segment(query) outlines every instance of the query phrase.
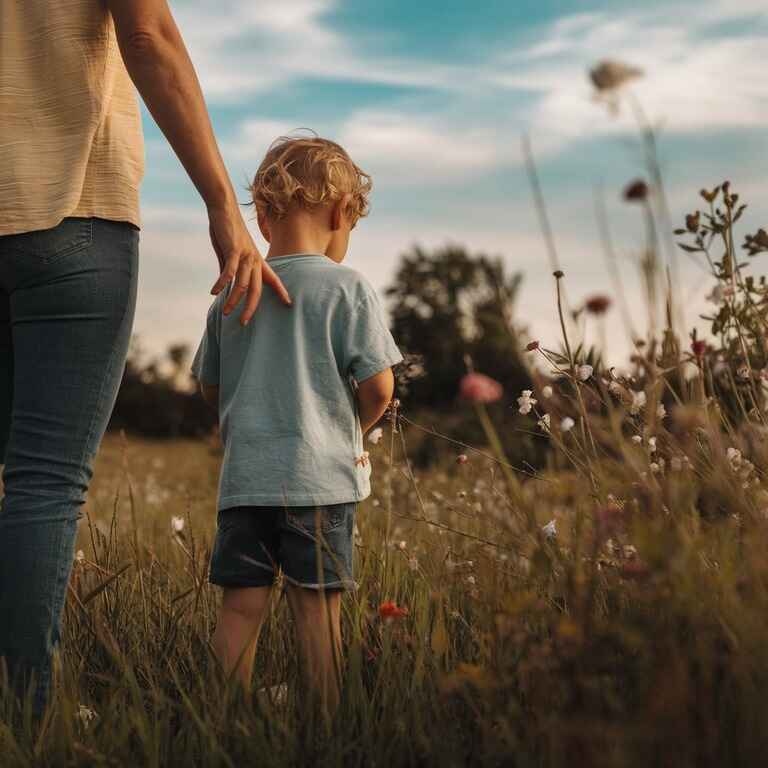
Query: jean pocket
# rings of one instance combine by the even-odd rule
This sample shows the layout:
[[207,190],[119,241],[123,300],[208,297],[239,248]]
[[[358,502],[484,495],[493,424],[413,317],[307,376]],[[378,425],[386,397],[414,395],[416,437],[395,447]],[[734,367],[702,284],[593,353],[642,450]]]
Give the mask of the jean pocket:
[[342,524],[346,518],[347,503],[332,505],[312,507],[300,507],[286,508],[286,522],[292,528],[306,535],[314,536],[317,531],[319,522],[319,529],[322,534],[327,534]]
[[36,260],[40,264],[51,264],[65,257],[78,252],[90,246],[93,240],[93,223],[91,218],[66,218],[55,227],[47,229],[3,237],[3,249],[15,254],[24,259]]

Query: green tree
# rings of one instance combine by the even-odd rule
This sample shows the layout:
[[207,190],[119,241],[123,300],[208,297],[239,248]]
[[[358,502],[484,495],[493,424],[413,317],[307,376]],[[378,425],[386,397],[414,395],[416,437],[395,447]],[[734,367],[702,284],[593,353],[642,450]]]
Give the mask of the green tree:
[[419,357],[423,366],[423,375],[410,383],[406,400],[410,407],[445,408],[455,403],[461,378],[467,371],[467,359],[471,360],[476,370],[497,379],[504,386],[507,400],[529,384],[529,378],[521,358],[517,334],[512,320],[514,304],[522,279],[519,273],[507,277],[501,259],[480,254],[471,256],[464,247],[451,245],[429,252],[417,246],[403,256],[393,283],[385,292],[391,303],[393,333],[402,349]]

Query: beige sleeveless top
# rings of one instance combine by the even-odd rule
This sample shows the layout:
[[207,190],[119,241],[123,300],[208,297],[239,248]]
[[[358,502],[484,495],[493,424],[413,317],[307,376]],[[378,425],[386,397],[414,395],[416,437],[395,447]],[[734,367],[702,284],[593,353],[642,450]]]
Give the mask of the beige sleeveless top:
[[140,117],[135,92],[120,55],[110,14],[101,0],[0,0],[0,236],[54,227],[67,216],[96,217],[139,224],[138,190],[143,173],[143,141]]

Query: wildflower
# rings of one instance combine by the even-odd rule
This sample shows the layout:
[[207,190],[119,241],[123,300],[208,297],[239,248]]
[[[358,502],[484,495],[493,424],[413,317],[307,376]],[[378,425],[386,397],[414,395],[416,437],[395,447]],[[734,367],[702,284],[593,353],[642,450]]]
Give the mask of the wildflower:
[[700,222],[701,214],[699,210],[694,214],[687,214],[685,218],[686,220],[686,228],[690,233],[694,234],[698,233]]
[[556,528],[556,520],[555,518],[542,527],[542,532],[546,538],[551,539],[555,538],[557,533]]
[[397,545],[400,550],[405,550],[407,547],[407,543],[405,540],[401,540]]
[[380,506],[380,501],[377,497],[372,500],[372,504],[375,508],[376,507]]
[[519,405],[519,414],[527,415],[538,401],[532,397],[532,390],[523,390],[520,397],[516,398]]
[[648,445],[649,453],[654,453],[657,449],[657,438],[654,436],[648,438]]
[[541,393],[542,397],[546,399],[550,398],[553,394],[553,390],[551,386],[547,385],[542,388]]
[[582,381],[587,381],[592,375],[594,368],[590,365],[586,364],[578,367],[577,370],[577,374],[578,378]]
[[608,387],[610,393],[615,396],[619,396],[623,393],[623,389],[620,383],[616,381],[611,381]]
[[641,179],[637,179],[626,186],[623,193],[623,197],[626,202],[634,202],[643,201],[647,199],[649,192],[649,188],[646,182]]
[[80,703],[78,708],[77,717],[80,721],[85,729],[88,729],[91,723],[98,718],[98,714],[93,710]]
[[631,437],[631,441],[636,444],[638,444],[638,445],[642,443],[642,436],[638,435],[634,435]]
[[623,521],[623,509],[616,503],[612,501],[596,511],[595,520],[599,534],[605,538],[609,537],[619,530]]
[[741,451],[733,447],[729,447],[726,454],[729,462],[734,470],[740,467],[742,460],[742,455]]
[[691,349],[694,355],[698,358],[703,357],[706,352],[707,346],[705,341],[701,340],[694,340],[691,345]]
[[657,408],[657,416],[659,419],[663,419],[667,416],[667,412],[664,404],[660,403]]
[[539,342],[535,340],[530,342],[526,345],[526,351],[531,352],[539,349]]
[[585,303],[585,308],[588,313],[599,316],[605,314],[609,309],[611,305],[611,300],[609,297],[602,295],[595,295],[588,298]]
[[379,607],[379,616],[384,620],[390,622],[396,619],[402,618],[408,614],[407,608],[402,607],[398,607],[394,601],[384,601]]
[[171,521],[171,526],[174,533],[178,533],[182,532],[185,526],[185,521],[183,517],[177,516],[172,516]]
[[503,389],[500,383],[490,377],[477,373],[469,373],[462,378],[460,384],[460,393],[461,397],[472,402],[485,403],[490,403],[498,401],[503,396]]
[[627,83],[643,75],[643,71],[640,69],[615,60],[604,60],[592,69],[589,74],[592,82],[595,86],[598,92],[605,93],[615,91],[619,89]]
[[381,427],[377,427],[370,432],[368,436],[368,440],[375,445],[379,443],[383,436],[383,430]]
[[465,499],[467,496],[467,492],[463,490],[457,493],[458,498],[463,499]]
[[750,376],[750,372],[748,366],[744,365],[737,368],[737,377],[742,380],[749,380]]
[[466,464],[468,462],[468,458],[466,454],[459,454],[456,458],[456,463],[460,465]]
[[369,453],[365,450],[360,456],[356,458],[354,462],[355,466],[360,466],[364,467],[368,465],[369,461]]
[[466,576],[466,582],[471,585],[473,585],[477,582],[474,576],[470,574]]
[[562,432],[567,432],[571,430],[575,426],[575,422],[573,418],[566,416],[561,420],[560,428]]
[[85,555],[83,550],[77,550],[76,554],[75,555],[75,560],[77,563],[82,565],[85,561]]
[[636,415],[646,406],[646,395],[644,391],[632,391],[631,394],[632,398],[632,402],[630,406],[630,412],[632,415]]
[[550,414],[544,414],[538,421],[537,423],[540,429],[544,431],[550,431]]
[[564,277],[564,273],[562,270],[558,269],[553,272],[553,276],[558,280],[563,278]]
[[658,474],[661,470],[660,464],[655,462],[651,462],[653,463],[650,463],[650,469],[653,474]]

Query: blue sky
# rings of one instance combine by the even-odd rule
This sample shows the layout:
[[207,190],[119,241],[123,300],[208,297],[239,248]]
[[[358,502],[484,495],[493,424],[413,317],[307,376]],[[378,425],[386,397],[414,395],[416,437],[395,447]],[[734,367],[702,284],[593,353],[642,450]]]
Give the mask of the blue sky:
[[[661,152],[674,220],[698,205],[697,191],[729,177],[752,205],[746,222],[750,231],[768,223],[768,208],[763,191],[768,163],[768,83],[760,60],[768,42],[768,14],[764,0],[711,0],[633,3],[625,2],[420,0],[283,0],[279,3],[233,0],[177,0],[172,6],[203,85],[217,136],[235,185],[242,189],[274,137],[303,126],[340,141],[374,178],[373,211],[354,233],[348,261],[381,288],[391,279],[400,255],[415,243],[434,248],[449,242],[503,257],[509,268],[526,274],[516,318],[544,343],[557,343],[551,274],[521,160],[520,136],[531,135],[573,302],[598,291],[611,293],[593,214],[593,188],[603,185],[630,296],[642,326],[641,300],[634,258],[643,238],[637,212],[619,202],[622,185],[643,172],[634,123],[626,108],[615,117],[593,99],[587,71],[598,59],[620,59],[645,70],[633,89],[661,132]],[[174,341],[196,342],[209,301],[208,290],[216,274],[203,207],[157,128],[145,111],[147,169],[143,190],[142,276],[136,330],[144,346],[153,353]],[[696,319],[711,285],[703,271],[686,258],[681,281],[690,325],[707,326]],[[610,322],[609,350],[618,357],[625,349],[620,323]]]

